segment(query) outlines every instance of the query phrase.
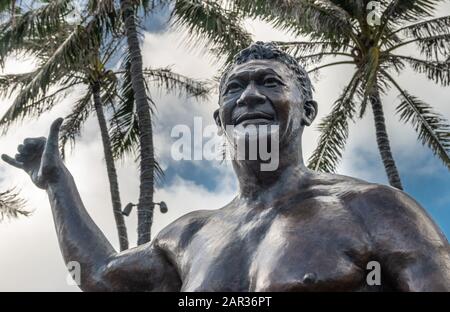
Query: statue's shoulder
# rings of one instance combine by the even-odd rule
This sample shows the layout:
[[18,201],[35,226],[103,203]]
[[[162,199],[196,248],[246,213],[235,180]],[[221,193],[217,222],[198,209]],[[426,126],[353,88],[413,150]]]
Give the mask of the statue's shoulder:
[[312,171],[308,178],[308,183],[310,187],[318,189],[326,190],[337,195],[342,195],[349,196],[361,194],[375,190],[383,187],[382,185],[368,182],[364,180],[353,177],[338,174],[330,173],[318,172]]
[[351,203],[356,202],[359,204],[363,203],[367,206],[383,209],[388,209],[394,206],[398,208],[409,209],[420,206],[413,198],[403,191],[390,186],[376,183],[372,183],[364,180],[348,176],[328,173],[315,173],[313,179],[313,186],[316,184],[322,188],[327,189],[345,203]]
[[215,214],[217,210],[197,210],[186,214],[180,217],[168,225],[158,233],[157,239],[160,243],[168,240],[183,243],[183,241],[188,240],[206,224],[211,217]]
[[329,174],[320,174],[324,184],[328,184],[328,188],[337,196],[345,209],[356,215],[368,225],[372,223],[377,225],[394,221],[397,225],[404,224],[410,224],[416,222],[429,225],[431,227],[436,227],[426,211],[416,200],[405,192],[391,186],[368,182],[360,179],[341,175]]
[[[412,197],[405,192],[391,186],[373,183],[358,179],[346,176],[331,174],[323,174],[319,173],[317,177],[324,188],[330,189],[328,195],[338,199],[343,209],[352,215],[358,220],[363,223],[365,228],[370,232],[372,237],[390,237],[393,235],[409,235],[409,237],[423,237],[440,242],[446,242],[445,237],[424,208]],[[387,235],[385,231],[389,232]]]

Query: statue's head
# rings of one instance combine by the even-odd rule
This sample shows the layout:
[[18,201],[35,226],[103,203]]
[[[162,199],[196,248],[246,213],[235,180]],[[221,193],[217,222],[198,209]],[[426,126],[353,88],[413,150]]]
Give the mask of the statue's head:
[[317,104],[312,98],[312,89],[311,82],[306,71],[298,63],[295,58],[282,51],[272,43],[256,42],[236,55],[233,62],[225,71],[222,76],[219,91],[219,108],[214,113],[215,122],[225,132],[227,125],[240,125],[246,127],[250,125],[275,125],[279,126],[280,143],[290,142],[293,137],[301,135],[304,127],[311,124],[317,113]]

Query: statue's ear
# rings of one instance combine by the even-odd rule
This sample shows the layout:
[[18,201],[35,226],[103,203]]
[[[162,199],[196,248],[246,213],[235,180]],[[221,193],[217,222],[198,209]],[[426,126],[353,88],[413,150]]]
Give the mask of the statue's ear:
[[223,134],[222,125],[219,114],[220,110],[221,109],[216,109],[213,114],[214,119],[218,128],[218,135],[222,135]]
[[304,126],[310,126],[314,120],[317,115],[318,109],[318,105],[316,101],[312,100],[306,100],[304,104],[304,114],[303,118],[302,123]]

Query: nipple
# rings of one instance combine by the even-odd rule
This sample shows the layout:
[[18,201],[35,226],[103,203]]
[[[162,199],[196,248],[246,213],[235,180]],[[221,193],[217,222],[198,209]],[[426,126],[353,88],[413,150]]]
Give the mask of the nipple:
[[303,278],[303,283],[306,284],[311,284],[315,282],[316,280],[316,274],[314,273],[306,273]]

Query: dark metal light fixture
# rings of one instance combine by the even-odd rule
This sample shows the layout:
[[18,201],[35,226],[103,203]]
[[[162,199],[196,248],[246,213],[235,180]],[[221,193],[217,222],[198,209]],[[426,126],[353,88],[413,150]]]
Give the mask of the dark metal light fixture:
[[[159,204],[160,208],[160,212],[162,213],[166,213],[168,212],[168,208],[166,203],[163,201],[162,200]],[[159,203],[154,203],[157,204]]]
[[[134,206],[138,206],[137,205],[132,203],[128,203],[122,211],[122,215],[127,216],[129,216]],[[166,213],[168,212],[168,208],[167,204],[163,201],[162,201],[158,203],[152,203],[155,205],[159,205],[161,214],[162,213]]]
[[133,207],[136,206],[136,205],[132,203],[128,203],[122,211],[122,215],[127,216],[129,216],[131,212]]

